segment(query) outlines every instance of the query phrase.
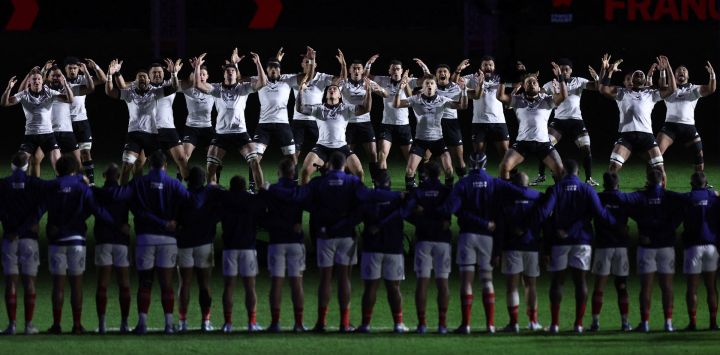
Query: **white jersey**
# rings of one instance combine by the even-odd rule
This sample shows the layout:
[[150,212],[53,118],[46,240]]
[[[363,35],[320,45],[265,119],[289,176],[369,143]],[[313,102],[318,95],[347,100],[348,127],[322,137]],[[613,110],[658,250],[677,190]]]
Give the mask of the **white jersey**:
[[529,100],[523,95],[513,95],[509,107],[514,108],[519,123],[517,141],[549,142],[548,127],[548,123],[552,110],[556,106],[551,95],[540,93],[535,100]]
[[[158,129],[171,128],[175,129],[174,120],[173,110],[172,106],[176,95],[177,94],[173,93],[170,95],[158,98],[155,120],[156,120],[156,126]],[[171,85],[169,80],[166,80],[160,87],[167,87]]]
[[673,94],[664,99],[667,108],[666,117],[666,122],[670,122],[684,124],[693,125],[695,124],[694,113],[698,100],[701,96],[700,91],[700,86],[691,84],[681,87],[680,85]]
[[216,132],[219,134],[224,134],[243,133],[247,132],[244,112],[248,95],[255,91],[253,85],[249,82],[243,82],[229,88],[221,84],[211,84],[213,88],[210,94],[215,98],[215,106],[218,112],[216,123]]
[[[572,77],[566,85],[568,95],[562,103],[556,107],[554,118],[560,120],[571,119],[582,120],[582,116],[580,106],[580,102],[582,91],[586,88],[588,81],[587,79],[578,77]],[[543,88],[547,94],[553,94],[553,82],[551,81],[545,84]]]
[[[333,76],[328,74],[320,73],[315,73],[314,78],[306,83],[307,87],[304,91],[302,99],[303,104],[310,106],[322,104],[322,99],[325,88],[332,82]],[[293,117],[293,120],[315,120],[315,118],[295,110]],[[296,100],[299,94],[299,88],[296,80],[291,83]]]
[[[257,91],[260,103],[260,110],[259,123],[280,123],[289,124],[288,111],[288,103],[291,91],[291,83],[297,83],[297,74],[282,74],[278,80],[273,82],[268,79],[267,84]],[[258,77],[252,77],[251,82],[256,84]]]
[[26,118],[25,135],[35,135],[52,133],[51,112],[53,103],[58,100],[57,96],[62,94],[44,85],[39,95],[34,95],[30,93],[29,89],[18,92],[14,96],[17,101],[21,104]]
[[133,84],[130,88],[124,89],[120,89],[120,98],[125,101],[128,108],[129,119],[128,128],[128,132],[136,132],[134,131],[157,134],[157,127],[155,119],[158,99],[164,97],[166,90],[162,87],[154,87],[150,86],[150,89],[142,93],[138,92]]
[[[472,123],[506,123],[502,102],[496,98],[498,88],[500,87],[499,76],[495,75],[491,76],[486,76],[483,83],[482,94],[479,99],[473,100],[473,116]],[[476,89],[478,84],[475,75],[468,75],[463,77],[467,84],[469,89]]]
[[656,102],[662,100],[658,89],[642,88],[637,91],[618,86],[616,99],[619,109],[619,132],[643,132],[653,134],[652,127],[651,114]]
[[[443,87],[439,85],[437,87],[437,95],[445,97],[453,101],[459,101],[460,96],[462,91],[456,83],[450,82],[447,86]],[[457,109],[445,107],[443,114],[443,119],[457,119],[458,117]]]
[[[77,93],[74,91],[75,97],[74,95],[73,101],[70,107],[70,115],[72,122],[82,121],[88,119],[85,104],[86,95],[79,95],[79,89]],[[72,88],[83,86],[87,86],[87,77],[84,75],[78,75],[75,80],[67,79],[70,86]]]
[[[394,100],[397,93],[400,88],[400,82],[395,82],[388,76],[375,76],[373,79],[377,84],[388,92],[388,97],[383,98],[384,106],[382,123],[390,125],[409,125],[409,112],[408,108],[394,108]],[[403,100],[407,99],[405,90],[401,90],[400,99]],[[408,83],[411,87],[416,85],[417,79],[412,78]]]
[[[342,89],[343,100],[353,105],[362,105],[366,94],[366,91],[364,85],[364,81],[360,81],[355,83],[348,79],[340,83],[340,86]],[[352,123],[369,122],[371,121],[370,112],[364,114],[359,116],[353,116],[350,121]]]
[[433,98],[427,99],[420,94],[410,97],[408,100],[410,106],[413,110],[417,119],[415,139],[419,140],[432,141],[443,139],[442,128],[442,122],[444,110],[453,100],[436,94]]
[[189,88],[182,91],[185,97],[188,114],[186,121],[186,126],[199,128],[212,127],[211,115],[215,100],[212,95],[203,93],[203,92],[195,88]]
[[325,105],[318,105],[312,106],[310,115],[317,119],[318,131],[318,139],[316,144],[331,148],[339,148],[347,145],[346,140],[346,128],[348,123],[355,115],[356,105],[341,103],[332,108]]
[[[55,100],[52,105],[51,112],[52,132],[73,132],[71,116],[71,110],[72,104],[59,100]],[[80,90],[80,86],[71,86],[74,95],[78,94]],[[58,92],[64,95],[64,88],[61,88]]]

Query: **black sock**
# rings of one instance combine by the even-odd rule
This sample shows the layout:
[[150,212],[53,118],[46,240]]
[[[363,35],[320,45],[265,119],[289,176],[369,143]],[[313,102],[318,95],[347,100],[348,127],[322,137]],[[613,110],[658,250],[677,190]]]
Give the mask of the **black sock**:
[[369,167],[371,178],[374,184],[378,177],[379,167],[379,163],[377,162],[370,162],[369,165]]
[[592,176],[592,156],[589,154],[583,158],[583,166],[585,171],[586,179],[587,180],[589,180]]
[[458,177],[462,177],[466,175],[467,173],[467,168],[465,167],[457,167],[455,170],[458,176]]
[[94,164],[92,160],[87,160],[89,161],[82,162],[84,174],[88,179],[91,184],[94,184]]
[[223,165],[218,165],[216,169],[215,175],[217,183],[220,184],[220,180],[221,174],[223,167]]
[[249,190],[254,191],[255,191],[255,182],[253,172],[251,167],[248,167],[249,176],[248,180],[249,182],[248,184]]
[[293,181],[297,184],[299,180],[300,173],[300,169],[301,169],[300,165],[296,164],[295,169],[294,178],[293,176]]
[[406,174],[405,178],[405,182],[406,190],[409,191],[413,190],[415,187],[415,176],[407,176]]
[[448,187],[452,187],[453,185],[454,179],[454,175],[450,175],[445,177],[445,185]]
[[538,174],[541,176],[545,176],[546,168],[545,164],[541,161],[540,160],[538,167]]

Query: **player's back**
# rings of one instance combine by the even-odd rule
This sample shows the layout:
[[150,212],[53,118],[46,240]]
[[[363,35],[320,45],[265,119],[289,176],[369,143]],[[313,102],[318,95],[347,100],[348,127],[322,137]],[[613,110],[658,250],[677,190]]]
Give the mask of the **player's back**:
[[83,181],[82,176],[74,175],[67,175],[56,178],[57,185],[47,193],[45,201],[48,215],[47,222],[47,230],[48,240],[52,243],[63,243],[65,237],[78,236],[85,237],[87,229],[85,222],[92,212],[92,192],[88,186]]
[[500,212],[497,216],[496,221],[497,234],[502,235],[502,240],[503,250],[538,251],[540,247],[540,229],[538,225],[531,225],[526,223],[534,212],[535,207],[543,194],[533,189],[526,187],[518,187],[518,189],[503,189],[499,191],[499,199]]
[[265,206],[258,197],[244,190],[223,192],[221,203],[222,207],[221,221],[222,229],[223,249],[254,249],[256,240],[258,221],[265,210]]
[[100,219],[96,219],[94,226],[94,237],[97,244],[116,244],[129,245],[130,236],[122,231],[118,226],[120,224],[127,224],[129,220],[129,203],[123,200],[114,198],[116,191],[122,187],[113,181],[107,181],[102,188],[97,187],[93,188],[93,193],[97,203],[105,209],[113,218],[116,223],[112,224],[106,222]]
[[648,187],[644,190],[628,194],[628,198],[634,206],[630,210],[630,217],[637,222],[640,246],[653,248],[672,247],[675,243],[675,231],[679,225],[682,219],[682,205],[677,193],[666,191],[660,185]]
[[419,186],[411,192],[407,208],[411,210],[416,206],[421,207],[422,211],[419,216],[411,212],[407,213],[410,216],[408,220],[416,226],[416,236],[419,241],[437,241],[450,242],[451,236],[451,232],[449,228],[450,219],[450,215],[439,211],[450,193],[450,189],[438,179],[428,178],[421,182]]
[[616,225],[611,225],[600,219],[594,219],[594,225],[596,234],[595,245],[596,248],[609,248],[628,247],[628,236],[627,224],[629,216],[629,207],[624,202],[624,194],[618,190],[606,190],[597,194],[601,203],[614,217],[616,221]]
[[190,197],[185,187],[178,180],[167,175],[164,170],[152,168],[147,175],[134,178],[130,183],[129,186],[133,195],[132,198],[131,209],[135,219],[136,234],[154,234],[175,236],[175,233],[167,231],[164,225],[158,225],[154,217],[167,221],[176,220],[179,207],[183,201]]
[[37,178],[26,174],[23,170],[17,169],[9,176],[3,179],[0,183],[0,194],[2,197],[2,220],[3,230],[6,235],[11,233],[16,234],[21,238],[25,237],[38,238],[38,232],[32,227],[37,224],[45,211],[45,206],[43,196],[43,190],[52,182],[45,182]]
[[684,229],[682,234],[683,242],[685,247],[696,245],[711,244],[715,244],[717,240],[717,227],[718,219],[717,210],[718,199],[714,192],[706,188],[694,188],[689,192],[683,195],[683,205],[684,219],[683,223]]
[[213,242],[215,237],[217,224],[219,220],[221,193],[220,188],[215,186],[202,186],[202,187],[187,189],[191,197],[182,204],[179,212],[178,221],[179,230],[177,243],[179,248],[186,248],[195,247]]
[[298,233],[295,227],[301,225],[303,209],[300,203],[291,200],[291,194],[298,185],[292,179],[284,178],[280,178],[276,184],[271,185],[267,191],[261,191],[260,195],[267,207],[267,215],[265,219],[264,227],[268,230],[270,243],[285,243],[302,242],[304,238],[302,230]]

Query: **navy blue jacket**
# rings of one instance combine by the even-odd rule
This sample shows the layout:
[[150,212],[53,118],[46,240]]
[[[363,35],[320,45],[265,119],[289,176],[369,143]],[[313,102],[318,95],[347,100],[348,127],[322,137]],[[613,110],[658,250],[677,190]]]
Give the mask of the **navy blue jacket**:
[[177,244],[178,248],[190,248],[213,243],[215,238],[217,225],[220,220],[221,192],[220,188],[216,186],[207,186],[196,189],[189,189],[190,198],[184,201],[180,209],[178,219],[178,225]]
[[597,194],[604,208],[608,210],[614,217],[616,221],[615,225],[609,224],[601,219],[595,219],[594,223],[596,234],[594,247],[599,249],[608,248],[628,248],[629,236],[627,223],[629,218],[629,207],[627,201],[627,194],[621,192],[617,190],[606,190]]
[[[443,242],[450,243],[452,236],[449,226],[451,215],[442,208],[451,192],[450,188],[444,184],[438,179],[428,179],[421,182],[419,186],[408,194],[405,215],[409,217],[406,219],[416,227],[415,234],[417,241],[422,241]],[[421,207],[421,212],[416,208]]]
[[280,178],[276,184],[272,184],[267,191],[260,191],[260,195],[267,206],[267,214],[264,220],[263,227],[269,231],[269,244],[294,243],[304,243],[304,235],[302,231],[302,218],[303,208],[299,203],[292,201],[292,196],[297,185],[292,179]]
[[221,217],[223,248],[224,250],[243,249],[255,249],[256,238],[259,221],[265,213],[266,207],[261,198],[257,195],[252,194],[246,191],[224,191],[222,198],[222,212]]
[[535,210],[536,206],[542,195],[541,193],[533,189],[525,187],[518,187],[518,190],[508,189],[502,189],[499,206],[500,210],[496,219],[496,234],[503,237],[494,240],[502,245],[494,244],[494,249],[499,249],[509,251],[539,251],[541,244],[541,234],[539,226],[528,224],[524,222],[530,219]]
[[0,219],[2,223],[5,238],[11,236],[21,238],[38,239],[39,233],[38,223],[45,212],[45,203],[44,199],[45,193],[56,183],[53,181],[46,181],[27,175],[24,171],[17,169],[9,176],[0,181]]
[[129,219],[129,202],[119,199],[113,198],[121,188],[115,181],[106,181],[105,185],[101,188],[96,187],[92,189],[97,203],[110,213],[115,223],[111,224],[97,218],[94,225],[94,237],[97,244],[116,244],[129,245],[130,240],[128,223]]
[[639,237],[639,246],[647,248],[657,248],[674,247],[676,236],[675,232],[682,220],[683,213],[681,209],[683,205],[680,194],[671,191],[667,191],[659,186],[649,187],[644,190],[627,194],[627,202],[631,207],[629,216],[637,222]]
[[682,240],[685,247],[700,245],[715,245],[717,241],[717,231],[718,217],[717,210],[718,198],[714,191],[703,188],[699,189],[695,189],[685,194],[681,195],[683,205],[682,209],[684,213]]

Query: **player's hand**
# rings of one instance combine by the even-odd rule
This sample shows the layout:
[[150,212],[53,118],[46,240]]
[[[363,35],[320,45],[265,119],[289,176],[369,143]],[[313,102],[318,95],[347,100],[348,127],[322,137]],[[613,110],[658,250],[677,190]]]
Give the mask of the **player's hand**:
[[653,63],[647,73],[648,73],[647,76],[652,76],[657,69],[658,68],[658,64],[657,63]]
[[619,72],[623,71],[619,68],[619,66],[623,61],[623,59],[618,59],[610,66],[609,70],[611,73],[614,72]]
[[310,46],[306,46],[306,52],[305,56],[307,59],[314,60],[316,56],[316,51],[312,48]]
[[588,71],[591,77],[594,78],[599,78],[599,76],[595,70],[590,66],[588,66]]
[[374,64],[374,63],[379,56],[379,54],[374,54],[374,55],[370,57],[366,63],[366,65],[370,65]]
[[558,79],[554,79],[552,80],[552,84],[553,92],[555,93],[559,93],[560,91],[560,83],[556,80]]
[[86,64],[84,63],[80,63],[79,66],[80,72],[86,75],[89,75],[88,69]]
[[16,76],[12,76],[8,82],[8,89],[12,89],[16,84],[17,83],[17,79]]
[[[406,87],[407,87],[409,78],[409,70],[406,69],[403,73],[402,78],[401,76],[400,88],[403,89]],[[398,92],[400,92],[399,90]]]
[[458,76],[456,82],[461,90],[465,90],[466,88],[466,83],[464,78],[460,76]]
[[244,55],[240,56],[237,48],[234,48],[231,55],[231,60],[230,58],[231,63],[236,65],[246,56]]
[[478,71],[475,75],[475,77],[478,82],[478,87],[482,87],[482,83],[483,83],[485,79],[485,75],[483,71],[482,70],[478,70]]
[[559,65],[554,62],[551,62],[552,70],[555,77],[559,77],[561,74],[561,70],[559,66]]
[[254,64],[256,64],[256,65],[260,63],[260,59],[258,54],[253,52],[250,52],[251,56],[251,58]]
[[175,61],[174,66],[174,72],[175,74],[179,73],[182,68],[183,64],[182,59],[179,58]]
[[276,59],[279,61],[277,62],[281,62],[285,54],[283,51],[283,47],[280,47],[280,48],[276,54]]
[[46,71],[53,67],[55,60],[49,60],[44,64],[43,71]]
[[605,53],[602,58],[601,61],[601,69],[605,69],[605,70],[609,69],[610,65],[609,63],[611,59],[611,55]]
[[336,58],[341,65],[345,65],[346,63],[346,61],[343,52],[338,48],[336,56]]
[[421,205],[416,205],[413,211],[415,213],[413,214],[421,215],[423,213],[424,209]]
[[495,231],[496,227],[496,225],[494,221],[489,221],[487,227],[488,231],[492,232]]
[[166,231],[171,232],[175,232],[177,228],[177,222],[174,220],[169,220],[165,225],[165,227]]
[[85,58],[85,60],[89,66],[95,69],[97,69],[99,67],[94,60],[93,60],[89,58]]
[[460,72],[465,69],[470,65],[470,60],[468,59],[464,59],[456,68],[456,72]]
[[527,70],[525,65],[521,61],[517,61],[516,64],[516,70],[519,71],[525,71]]
[[559,239],[564,239],[568,238],[569,235],[568,235],[567,231],[566,231],[562,229],[558,229],[557,231],[557,235]]
[[431,73],[430,72],[427,66],[421,59],[417,58],[413,58],[413,62],[414,60],[416,64],[422,68],[423,72],[427,73]]
[[165,67],[165,68],[168,72],[173,73],[174,67],[174,63],[171,59],[167,58],[164,59]]
[[201,55],[195,58],[195,63],[196,67],[201,67],[205,62],[204,57],[205,59],[206,53],[202,53]]
[[711,61],[706,61],[706,65],[705,67],[708,72],[709,75],[714,76],[714,69],[710,62]]

